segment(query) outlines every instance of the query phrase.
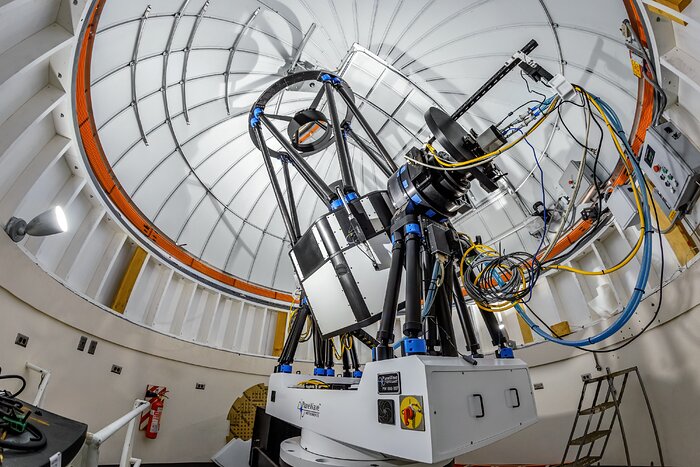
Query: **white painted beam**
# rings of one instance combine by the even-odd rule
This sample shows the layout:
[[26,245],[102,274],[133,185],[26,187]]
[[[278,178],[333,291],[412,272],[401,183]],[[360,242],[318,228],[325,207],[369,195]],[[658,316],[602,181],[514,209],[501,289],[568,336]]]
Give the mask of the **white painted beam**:
[[218,308],[221,297],[221,293],[214,291],[208,291],[208,296],[204,311],[197,334],[196,339],[199,342],[205,342],[210,334],[215,314]]
[[265,354],[265,347],[267,342],[268,334],[268,326],[271,313],[267,307],[262,309],[262,324],[259,329],[259,340],[257,348],[255,353],[261,354]]
[[676,75],[683,81],[692,87],[695,91],[700,92],[700,61],[691,55],[677,47],[676,47],[661,56],[660,61],[663,66]]
[[230,330],[231,332],[229,336],[227,331],[227,337],[224,341],[230,343],[229,348],[236,350],[243,350],[241,345],[241,341],[243,336],[243,325],[245,322],[245,316],[247,307],[247,303],[241,300],[238,310],[238,314],[235,320],[230,320],[233,322],[229,324],[235,323]]
[[153,326],[156,317],[163,303],[165,296],[165,294],[172,280],[174,274],[174,270],[167,266],[159,265],[158,270],[159,277],[148,301],[144,315],[143,322],[149,326]]
[[56,135],[46,144],[19,176],[15,178],[13,184],[0,185],[0,222],[4,222],[16,212],[18,211],[24,198],[45,171],[64,155],[71,144],[70,140],[64,137]]
[[[226,328],[220,345],[224,348],[233,349],[236,335],[236,332],[245,302],[234,300],[229,300],[230,304],[228,305],[229,309],[228,318],[226,322]],[[233,311],[235,307],[236,311]]]
[[67,281],[69,278],[73,268],[95,230],[105,215],[105,210],[101,207],[94,207],[83,221],[80,226],[75,226],[76,231],[73,237],[57,266],[55,274]]
[[210,330],[209,334],[206,338],[205,343],[218,347],[222,347],[225,334],[232,315],[231,307],[234,301],[222,295],[219,302]]
[[13,147],[32,126],[48,115],[60,103],[65,99],[66,95],[65,93],[52,86],[47,86],[30,99],[17,111],[0,126],[0,170],[3,170],[3,163],[6,157]]
[[21,78],[22,73],[34,66],[41,63],[53,54],[59,50],[71,44],[72,36],[66,30],[57,24],[52,24],[17,44],[0,55],[0,87],[13,77],[16,79]]
[[108,277],[112,269],[127,238],[126,234],[120,232],[116,232],[108,244],[87,288],[86,295],[95,299],[100,295]]
[[176,335],[180,335],[182,330],[184,320],[192,304],[197,288],[197,284],[187,279],[183,279],[184,283],[180,294],[175,312],[170,328],[170,333]]
[[0,3],[0,52],[4,52],[13,46],[45,28],[55,22],[60,0],[2,0]]

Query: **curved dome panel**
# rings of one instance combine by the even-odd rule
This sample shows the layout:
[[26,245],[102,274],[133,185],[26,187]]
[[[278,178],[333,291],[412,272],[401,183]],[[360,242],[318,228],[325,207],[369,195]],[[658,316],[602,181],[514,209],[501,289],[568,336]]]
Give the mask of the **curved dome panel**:
[[[568,79],[602,95],[629,120],[636,101],[637,82],[629,70],[629,54],[618,28],[626,15],[621,2],[591,1],[583,8],[571,8],[572,1],[536,0],[479,0],[456,2],[450,0],[314,1],[265,1],[186,0],[178,3],[167,0],[118,2],[105,0],[98,2],[99,19],[89,56],[90,96],[96,134],[104,154],[102,170],[108,170],[133,210],[150,224],[132,226],[148,235],[151,228],[183,254],[165,253],[204,275],[229,284],[249,283],[261,286],[250,290],[293,291],[295,284],[287,252],[289,245],[260,154],[248,136],[247,112],[261,92],[293,67],[337,70],[352,86],[361,109],[399,164],[406,149],[429,138],[421,115],[432,105],[454,110],[530,38],[541,44],[532,55],[552,72],[563,72]],[[464,230],[488,239],[498,238],[510,249],[532,249],[535,240],[517,229],[529,215],[528,208],[541,199],[543,182],[548,205],[564,194],[557,182],[571,159],[580,159],[580,149],[554,117],[528,140],[533,146],[521,145],[497,160],[511,186],[487,196],[479,187],[472,188],[473,201],[482,208],[455,222]],[[479,130],[506,117],[518,105],[552,92],[541,86],[529,84],[514,71],[471,110],[460,123]],[[328,209],[292,170],[296,202],[302,228]],[[385,179],[361,150],[351,145],[351,156],[361,192],[384,188]],[[328,183],[341,178],[333,148],[309,157],[309,162]],[[316,93],[291,91],[277,102],[275,112],[286,116],[309,106]],[[581,128],[582,114],[572,105],[564,105],[559,113],[570,128]],[[618,159],[611,151],[601,153],[601,165],[609,174]],[[546,175],[541,182],[536,158]],[[241,282],[225,282],[224,276]]]

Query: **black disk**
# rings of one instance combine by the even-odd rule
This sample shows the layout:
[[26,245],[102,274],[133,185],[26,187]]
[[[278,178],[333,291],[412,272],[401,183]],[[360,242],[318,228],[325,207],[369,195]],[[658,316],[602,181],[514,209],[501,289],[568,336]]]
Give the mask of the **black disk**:
[[475,156],[465,147],[464,138],[469,134],[464,130],[460,124],[455,121],[446,113],[440,109],[432,106],[424,115],[426,123],[432,133],[443,148],[458,162],[463,162],[471,159]]

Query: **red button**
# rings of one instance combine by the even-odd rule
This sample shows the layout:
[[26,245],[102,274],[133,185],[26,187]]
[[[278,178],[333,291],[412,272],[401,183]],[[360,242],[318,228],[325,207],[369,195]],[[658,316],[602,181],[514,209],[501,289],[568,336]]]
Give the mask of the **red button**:
[[653,167],[653,171],[655,172],[659,172],[661,169],[662,168],[658,165],[654,165]]

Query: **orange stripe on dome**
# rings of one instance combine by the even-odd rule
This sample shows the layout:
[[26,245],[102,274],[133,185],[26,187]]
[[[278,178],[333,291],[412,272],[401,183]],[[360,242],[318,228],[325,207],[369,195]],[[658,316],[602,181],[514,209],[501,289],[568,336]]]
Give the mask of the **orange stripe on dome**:
[[79,124],[80,137],[91,169],[101,188],[126,219],[152,242],[174,259],[209,278],[238,290],[261,297],[291,303],[294,299],[290,294],[247,282],[208,264],[195,257],[180,247],[158,229],[138,209],[122,187],[114,174],[101,145],[92,113],[90,85],[90,68],[95,31],[106,0],[99,0],[91,15],[81,43],[76,78],[76,114]]

